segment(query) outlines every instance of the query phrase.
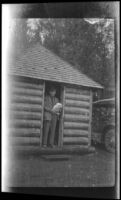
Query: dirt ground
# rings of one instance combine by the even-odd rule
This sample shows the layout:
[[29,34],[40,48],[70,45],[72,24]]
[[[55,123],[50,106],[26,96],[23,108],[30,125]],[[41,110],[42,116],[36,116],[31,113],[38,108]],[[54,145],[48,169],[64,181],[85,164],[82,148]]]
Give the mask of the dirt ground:
[[8,181],[8,187],[83,187],[87,187],[114,186],[115,182],[115,155],[107,152],[103,149],[98,147],[94,153],[87,154],[81,155],[73,155],[70,157],[66,157],[60,160],[56,159],[49,160],[39,155],[31,155],[19,157],[12,159],[9,165],[8,173],[9,177]]

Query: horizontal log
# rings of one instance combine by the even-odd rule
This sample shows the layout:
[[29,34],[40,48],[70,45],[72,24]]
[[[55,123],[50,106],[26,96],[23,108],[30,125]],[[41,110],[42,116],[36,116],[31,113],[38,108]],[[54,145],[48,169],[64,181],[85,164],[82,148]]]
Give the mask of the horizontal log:
[[75,136],[80,137],[88,137],[89,134],[88,131],[80,130],[66,129],[65,129],[63,133],[64,138],[65,136],[70,137],[77,137]]
[[80,144],[73,144],[67,143],[65,144],[64,142],[63,147],[64,151],[66,148],[66,151],[71,153],[71,155],[74,151],[74,154],[79,155],[86,153],[87,153],[91,152],[89,150],[89,146],[88,145]]
[[30,152],[30,156],[32,151],[32,155],[50,155],[54,154],[62,156],[61,155],[69,154],[67,155],[72,155],[73,153],[77,155],[79,155],[85,153],[94,152],[94,148],[89,148],[88,145],[71,144],[71,145],[67,143],[68,144],[63,144],[63,148],[55,148],[50,150],[50,148],[44,148],[44,149],[39,146],[31,145],[19,145],[15,146],[15,145],[9,148],[11,151],[11,148],[14,152],[15,153],[20,153],[20,152],[25,155],[25,152],[27,156]]
[[28,111],[32,112],[30,111],[37,112],[41,112],[42,110],[42,106],[40,105],[29,104],[19,103],[11,103],[10,109],[13,110],[27,111]]
[[11,128],[10,127],[9,132],[11,136],[22,137],[40,137],[41,136],[41,132],[40,128]]
[[89,90],[85,90],[81,88],[72,88],[66,87],[65,90],[66,93],[81,94],[90,95],[90,91]]
[[36,119],[34,120],[38,119],[41,120],[42,116],[41,111],[40,113],[38,112],[34,112],[20,111],[13,111],[12,113],[11,111],[11,116],[12,118],[21,119],[34,119],[32,120]]
[[73,122],[89,122],[89,116],[80,115],[66,114],[64,116],[64,120],[70,122],[68,121]]
[[68,93],[70,94],[66,93],[65,94],[65,98],[68,99],[75,100],[84,101],[88,101],[89,103],[90,99],[90,96],[83,95],[79,94],[74,94]]
[[42,104],[43,98],[42,97],[34,96],[19,95],[12,95],[11,99],[13,102],[20,103],[27,103],[38,104]]
[[43,84],[29,83],[28,82],[16,81],[15,80],[13,81],[12,82],[13,87],[20,87],[32,89],[36,89],[43,90]]
[[10,144],[15,145],[38,145],[39,147],[40,143],[40,138],[34,137],[9,137],[10,141],[9,139],[10,143]]
[[36,127],[40,128],[41,126],[41,120],[28,120],[24,119],[26,120],[22,119],[14,119],[16,120],[11,120],[10,123],[10,127],[35,127],[38,128]]
[[65,105],[68,106],[76,107],[89,108],[90,105],[89,102],[82,101],[78,101],[67,99],[69,100],[65,100]]
[[25,88],[19,87],[21,88],[14,87],[16,88],[12,88],[11,92],[13,93],[11,94],[20,94],[21,95],[22,94],[34,96],[41,96],[42,98],[43,94],[43,91],[39,90]]
[[69,122],[64,122],[64,128],[67,129],[71,129],[69,128],[74,129],[88,129],[89,125],[88,123],[83,123]]
[[88,138],[79,137],[81,138],[77,137],[63,137],[63,141],[64,143],[73,144],[81,144],[79,145],[83,144],[87,145],[89,142]]
[[64,113],[69,114],[76,114],[87,115],[88,116],[90,112],[90,110],[85,108],[80,108],[72,107],[68,107],[66,106],[64,110]]

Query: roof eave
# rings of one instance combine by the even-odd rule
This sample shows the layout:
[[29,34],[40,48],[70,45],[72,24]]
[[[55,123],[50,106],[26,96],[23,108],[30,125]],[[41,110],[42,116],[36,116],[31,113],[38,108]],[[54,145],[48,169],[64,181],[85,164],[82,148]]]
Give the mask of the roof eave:
[[89,87],[87,88],[91,88],[95,89],[93,88],[100,89],[104,89],[104,87],[98,84],[97,86],[92,86],[83,84],[71,83],[63,81],[57,80],[58,81],[54,80],[48,78],[48,79],[41,78],[40,76],[40,78],[35,76],[25,75],[20,74],[18,73],[19,74],[15,73],[9,73],[9,75],[14,75],[24,77],[32,78],[45,81],[60,82],[58,83],[69,84],[78,86]]

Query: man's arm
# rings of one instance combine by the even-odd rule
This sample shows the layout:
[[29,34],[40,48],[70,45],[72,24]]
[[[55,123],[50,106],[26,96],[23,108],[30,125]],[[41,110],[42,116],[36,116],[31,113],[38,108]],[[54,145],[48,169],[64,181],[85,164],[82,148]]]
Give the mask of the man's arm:
[[52,110],[45,106],[44,107],[45,111],[47,111],[51,113],[52,113]]
[[49,102],[48,101],[48,97],[46,95],[45,99],[44,108],[45,111],[52,113],[50,114],[54,113],[53,110],[48,107]]
[[47,108],[49,107],[44,107],[44,110],[51,113],[52,114],[57,114],[57,115],[59,114],[53,111],[54,110]]
[[45,96],[44,109],[45,111],[50,112],[51,112],[51,110],[48,106],[49,102],[48,101],[48,96]]

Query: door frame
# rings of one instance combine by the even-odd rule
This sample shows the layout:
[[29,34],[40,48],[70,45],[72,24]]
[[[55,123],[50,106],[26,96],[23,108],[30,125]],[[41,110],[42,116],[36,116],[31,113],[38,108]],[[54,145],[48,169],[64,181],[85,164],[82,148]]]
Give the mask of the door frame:
[[63,129],[64,125],[64,113],[65,99],[65,86],[63,85],[61,85],[61,102],[63,106],[62,112],[61,115],[59,125],[59,136],[58,141],[58,145],[61,149],[63,146],[63,131],[64,127]]
[[89,133],[89,148],[91,145],[91,136],[92,138],[91,133],[92,128],[91,130],[92,124],[92,103],[93,97],[92,90],[90,90],[90,107],[89,120],[89,131],[88,129]]
[[44,108],[45,94],[45,81],[43,81],[43,94],[42,107],[42,114],[41,121],[40,134],[40,148],[42,146],[43,136],[43,126],[44,112]]

